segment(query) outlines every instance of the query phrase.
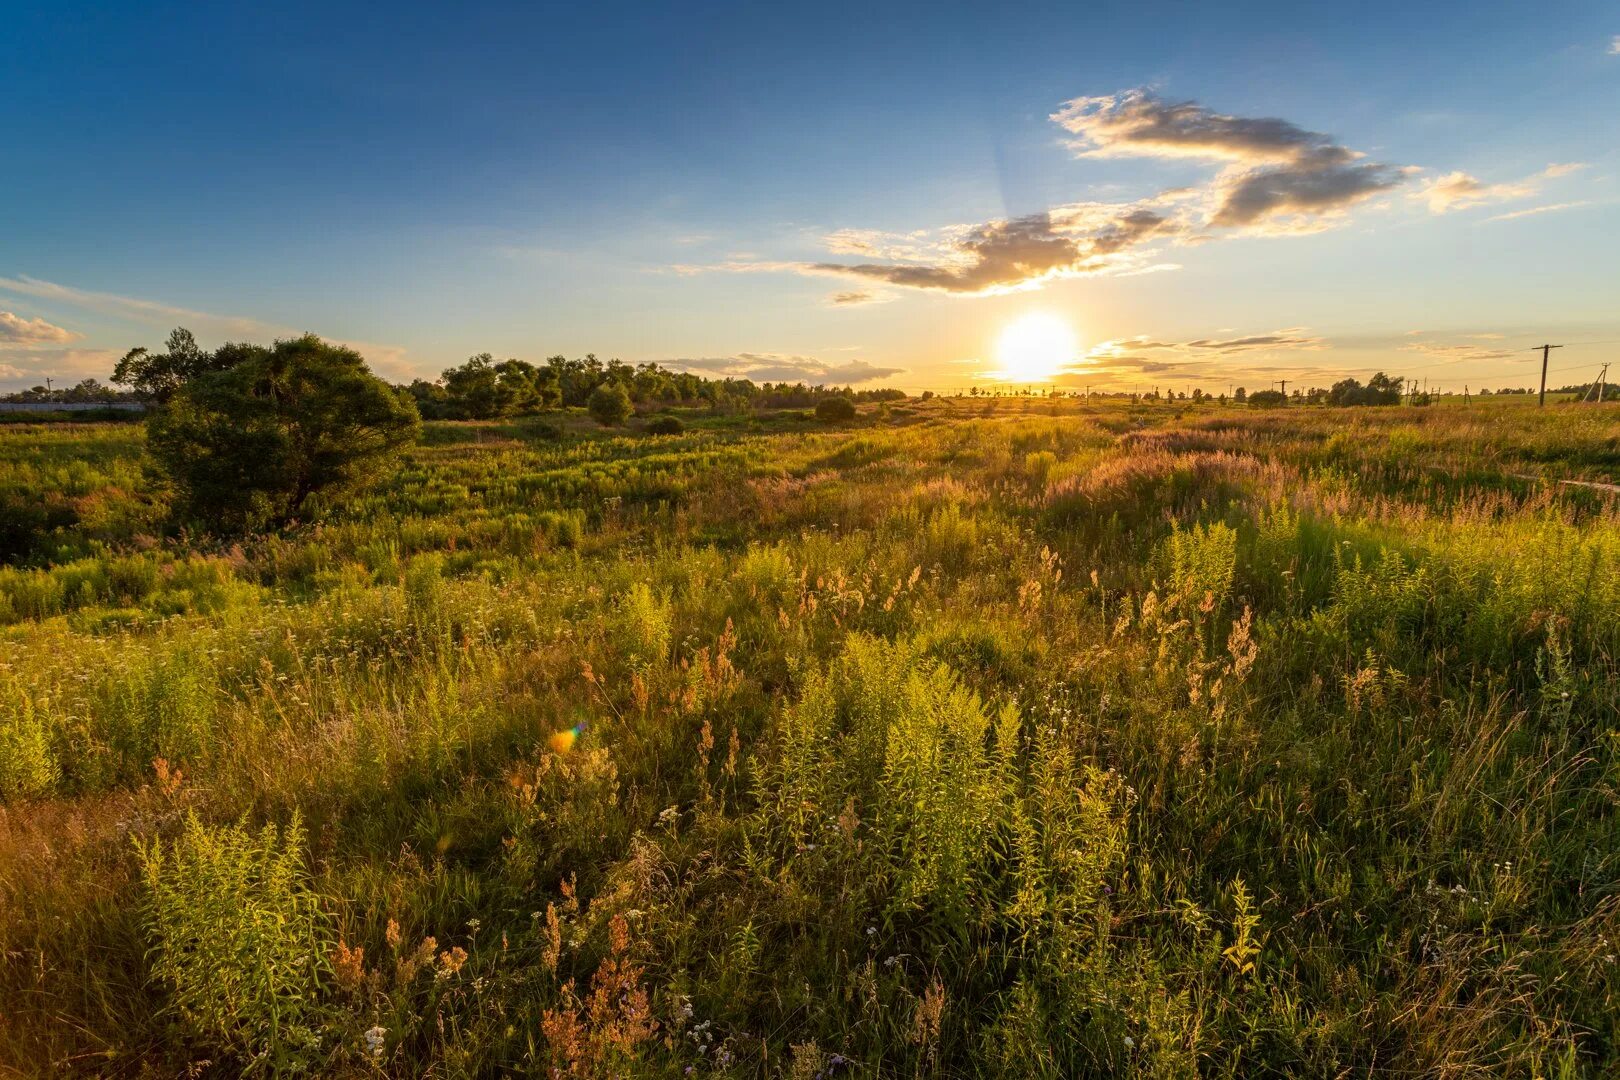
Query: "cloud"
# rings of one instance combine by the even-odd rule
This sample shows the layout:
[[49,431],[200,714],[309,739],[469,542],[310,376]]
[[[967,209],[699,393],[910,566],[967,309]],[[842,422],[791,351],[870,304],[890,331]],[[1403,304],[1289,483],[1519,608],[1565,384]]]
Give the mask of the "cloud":
[[1324,337],[1309,334],[1305,327],[1292,327],[1259,334],[1228,338],[1202,338],[1181,342],[1156,341],[1143,336],[1101,342],[1088,351],[1087,359],[1104,358],[1144,352],[1174,352],[1189,356],[1211,356],[1243,353],[1303,350],[1315,351],[1331,347]]
[[[305,331],[245,317],[219,315],[144,299],[80,289],[21,275],[14,277],[0,277],[0,291],[24,295],[154,327],[171,328],[181,324],[207,337],[264,341],[297,336]],[[327,336],[328,341],[355,349],[365,357],[372,369],[387,378],[403,379],[422,374],[406,361],[404,347]],[[40,338],[38,342],[66,342],[81,337],[37,319],[27,322],[0,311],[0,345],[8,344],[7,319],[28,326],[41,326],[68,337]],[[104,350],[108,355],[121,356],[123,351]]]
[[1620,55],[1620,35],[1615,35],[1611,40],[1607,51],[1609,55]]
[[676,369],[701,372],[721,377],[744,378],[757,382],[801,382],[825,385],[850,385],[887,378],[905,372],[902,368],[876,367],[863,360],[854,360],[839,364],[831,364],[813,357],[785,354],[744,352],[733,356],[664,360],[665,365]]
[[827,300],[832,306],[852,306],[888,302],[893,296],[862,290],[860,291],[843,291],[832,294]]
[[1208,223],[1225,228],[1257,227],[1266,232],[1307,232],[1324,228],[1324,221],[1404,182],[1401,169],[1364,159],[1364,155],[1323,135],[1278,118],[1247,118],[1218,113],[1193,101],[1164,101],[1143,88],[1112,95],[1075,98],[1050,118],[1077,137],[1072,144],[1081,157],[1147,157],[1227,162],[1213,186]]
[[216,315],[148,300],[79,289],[21,275],[14,278],[0,277],[0,291],[43,299],[155,326],[185,325],[209,333],[225,335],[264,336],[281,331],[256,319]]
[[1500,214],[1484,219],[1489,222],[1507,221],[1542,214],[1587,206],[1592,204],[1592,200],[1578,200],[1567,202],[1533,207]]
[[941,230],[936,236],[879,234],[840,232],[828,237],[828,250],[847,253],[871,252],[891,261],[850,264],[823,262],[802,267],[806,272],[856,277],[897,286],[962,294],[985,295],[1034,288],[1048,280],[1140,269],[1132,250],[1154,238],[1176,235],[1184,226],[1151,205],[1076,203],[1021,217]]
[[[1426,341],[1412,343],[1402,346],[1403,351],[1414,352],[1439,364],[1470,362],[1476,363],[1511,358],[1515,353],[1500,348],[1473,344],[1462,344]],[[1493,335],[1468,335],[1475,338],[1492,338]],[[1501,335],[1494,335],[1498,339]]]
[[1584,163],[1555,163],[1538,173],[1521,180],[1488,184],[1465,172],[1455,171],[1428,180],[1412,193],[1413,198],[1425,201],[1432,213],[1443,214],[1487,204],[1530,197],[1538,191],[1542,180],[1564,177],[1586,167]]
[[77,339],[80,335],[52,324],[41,318],[28,319],[6,311],[0,311],[0,347],[25,346],[66,343]]
[[1337,224],[1350,208],[1404,182],[1405,170],[1375,162],[1325,136],[1280,119],[1227,116],[1193,102],[1167,102],[1140,88],[1109,96],[1074,98],[1050,118],[1075,137],[1072,144],[1081,157],[1137,156],[1213,162],[1223,167],[1205,186],[1167,188],[1150,197],[1127,202],[1071,202],[1022,216],[900,233],[842,228],[822,238],[829,255],[856,257],[860,262],[821,261],[798,263],[730,260],[713,266],[678,266],[676,272],[793,272],[854,278],[898,287],[966,295],[988,295],[1037,288],[1052,280],[1085,276],[1137,274],[1176,268],[1177,264],[1152,260],[1158,244],[1199,244],[1222,235],[1307,233]]
[[73,348],[31,350],[21,355],[8,354],[6,363],[0,363],[0,380],[15,380],[28,385],[41,384],[49,376],[58,387],[89,378],[106,380],[118,358],[123,355],[122,350]]

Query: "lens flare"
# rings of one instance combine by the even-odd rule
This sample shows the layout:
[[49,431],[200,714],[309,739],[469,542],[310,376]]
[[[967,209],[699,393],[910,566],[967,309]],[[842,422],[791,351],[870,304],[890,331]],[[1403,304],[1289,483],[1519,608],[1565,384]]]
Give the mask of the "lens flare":
[[584,720],[569,728],[552,734],[547,741],[548,746],[557,754],[566,754],[570,752],[587,726]]

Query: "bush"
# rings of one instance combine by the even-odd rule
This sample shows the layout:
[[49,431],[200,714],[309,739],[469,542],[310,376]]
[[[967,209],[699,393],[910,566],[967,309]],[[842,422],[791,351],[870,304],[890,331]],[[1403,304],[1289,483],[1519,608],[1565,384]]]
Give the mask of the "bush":
[[628,392],[620,383],[610,381],[600,384],[592,392],[588,400],[588,412],[601,426],[616,426],[622,424],[631,415],[632,405]]
[[654,418],[647,423],[646,428],[647,433],[653,435],[679,435],[685,431],[685,426],[679,418],[668,415],[661,415]]
[[206,826],[192,814],[168,848],[159,840],[137,847],[146,889],[143,914],[153,943],[152,974],[169,988],[179,1019],[194,1035],[245,1058],[266,1056],[277,1069],[296,1065],[296,1052],[315,1043],[310,1024],[322,977],[328,970],[329,923],[307,882],[302,865],[304,832],[296,815],[282,832],[268,824],[256,836],[241,825]]
[[817,403],[815,410],[816,417],[825,422],[846,422],[854,419],[857,414],[856,406],[852,400],[843,396],[832,396],[824,399]]
[[1288,402],[1286,395],[1280,391],[1274,390],[1263,390],[1249,394],[1247,401],[1251,408],[1271,408],[1287,406]]

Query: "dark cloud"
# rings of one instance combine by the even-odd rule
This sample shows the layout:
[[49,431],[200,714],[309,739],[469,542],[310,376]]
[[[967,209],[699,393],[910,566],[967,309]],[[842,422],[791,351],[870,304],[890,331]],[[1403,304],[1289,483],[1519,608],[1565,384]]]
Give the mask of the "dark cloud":
[[1027,287],[1048,279],[1106,272],[1129,265],[1121,256],[1150,238],[1176,230],[1170,218],[1149,208],[1108,206],[1102,214],[1089,203],[975,226],[938,246],[933,262],[865,263],[857,264],[817,263],[809,268],[815,272],[860,277],[900,286],[974,295]]
[[1164,101],[1145,89],[1134,89],[1116,95],[1076,98],[1051,118],[1076,136],[1076,147],[1083,156],[1137,156],[1221,161],[1229,163],[1215,182],[1209,224],[1224,228],[1265,226],[1274,231],[1315,231],[1324,216],[1331,216],[1404,182],[1403,172],[1395,167],[1363,160],[1363,156],[1326,136],[1278,118],[1245,118],[1218,113],[1193,101]]

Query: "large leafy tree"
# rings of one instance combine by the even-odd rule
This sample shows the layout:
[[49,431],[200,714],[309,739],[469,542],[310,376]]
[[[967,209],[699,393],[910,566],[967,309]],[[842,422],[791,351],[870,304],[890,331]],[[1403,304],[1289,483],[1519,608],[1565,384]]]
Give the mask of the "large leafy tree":
[[358,352],[308,336],[277,342],[273,347],[229,346],[228,367],[215,365],[178,385],[148,421],[149,449],[175,485],[181,512],[212,531],[237,532],[283,525],[304,516],[317,494],[328,499],[351,491],[379,473],[398,452],[415,441],[420,421],[411,399],[371,374]]

